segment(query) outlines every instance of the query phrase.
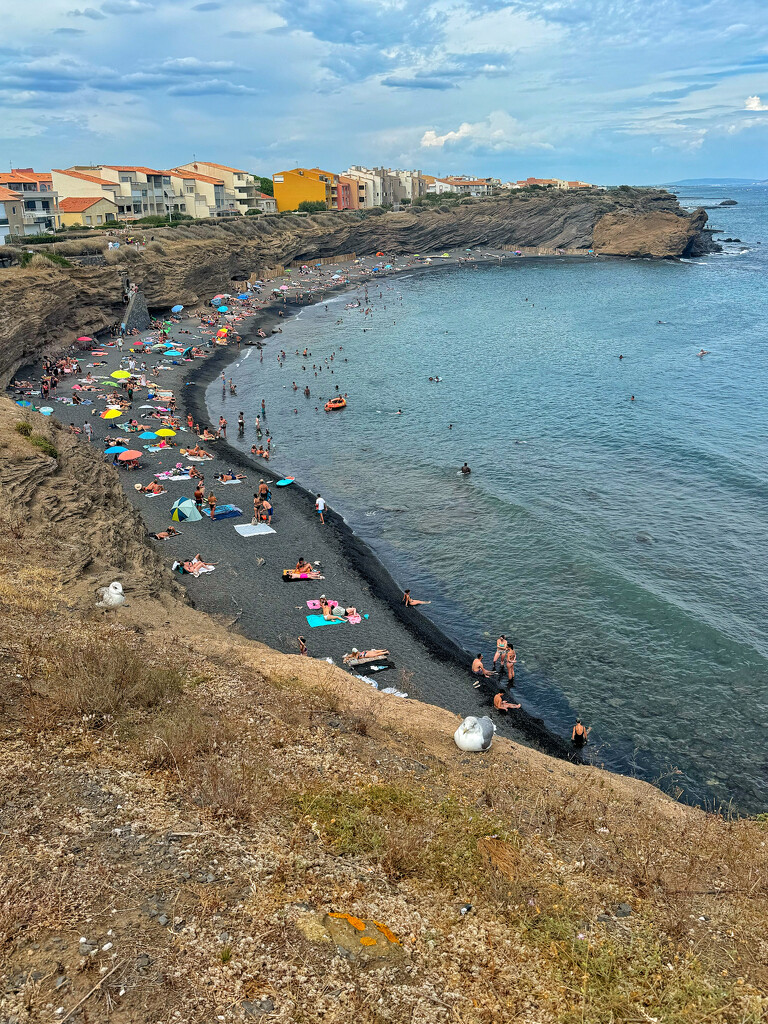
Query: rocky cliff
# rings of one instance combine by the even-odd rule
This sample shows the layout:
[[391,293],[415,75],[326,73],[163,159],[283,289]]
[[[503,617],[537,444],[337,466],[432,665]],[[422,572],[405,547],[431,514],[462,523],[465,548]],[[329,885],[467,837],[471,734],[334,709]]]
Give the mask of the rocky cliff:
[[[714,246],[705,227],[707,217],[703,209],[687,215],[672,195],[662,190],[624,188],[607,192],[591,191],[583,193],[521,192],[500,197],[390,213],[373,211],[253,218],[173,229],[151,229],[153,241],[140,253],[126,247],[106,254],[106,266],[59,267],[36,255],[30,266],[0,269],[0,374],[6,376],[38,350],[71,342],[78,334],[94,332],[123,315],[125,277],[140,284],[150,308],[166,308],[177,301],[189,306],[229,281],[242,281],[256,271],[297,260],[331,256],[352,252],[429,252],[439,248],[488,246],[555,247],[596,251],[605,255],[668,258],[705,252]],[[56,242],[56,254],[76,255],[78,247],[91,253],[106,250],[106,238],[98,237],[82,241]]]

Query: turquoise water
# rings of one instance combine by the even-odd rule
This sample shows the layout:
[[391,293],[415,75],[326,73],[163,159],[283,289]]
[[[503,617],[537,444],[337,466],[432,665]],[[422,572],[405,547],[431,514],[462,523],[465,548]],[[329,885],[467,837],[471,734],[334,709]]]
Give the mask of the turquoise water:
[[[727,253],[688,262],[524,260],[370,283],[371,316],[345,308],[349,296],[305,310],[266,351],[262,363],[254,350],[233,370],[250,430],[263,396],[275,447],[273,465],[323,493],[417,597],[431,598],[433,618],[465,646],[490,654],[499,631],[512,638],[519,653],[518,687],[523,703],[559,732],[569,730],[576,713],[593,726],[593,757],[610,767],[653,779],[693,800],[729,801],[747,810],[768,809],[768,637],[765,614],[768,603],[768,342],[768,189],[729,189],[695,194],[706,202],[735,197],[739,206],[709,213],[712,225],[743,240]],[[326,415],[321,406],[337,385],[350,396],[346,411]],[[215,383],[207,394],[212,416],[217,418],[222,399]],[[292,381],[311,387],[311,400],[292,390]],[[467,479],[456,472],[465,459],[473,470]],[[307,345],[313,355],[305,361],[293,353]],[[281,369],[275,355],[282,346],[289,356]],[[315,379],[312,363],[325,367]]]

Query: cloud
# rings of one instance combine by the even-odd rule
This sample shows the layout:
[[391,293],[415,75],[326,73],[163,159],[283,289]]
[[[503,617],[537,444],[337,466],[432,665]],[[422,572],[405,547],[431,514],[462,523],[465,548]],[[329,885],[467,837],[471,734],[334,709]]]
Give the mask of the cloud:
[[222,8],[224,4],[210,0],[210,2],[206,2],[195,4],[192,8],[193,11],[204,12],[218,10]]
[[760,96],[755,95],[753,96],[749,96],[746,100],[744,109],[754,111],[768,111],[768,103],[762,103]]
[[423,76],[403,77],[394,75],[386,77],[381,81],[383,85],[393,88],[437,90],[444,90],[457,88],[457,83],[450,80],[433,76]]
[[505,111],[494,111],[483,121],[474,123],[464,122],[457,129],[439,135],[433,130],[425,131],[419,144],[424,148],[442,148],[455,146],[471,150],[480,149],[498,152],[534,149],[552,149],[553,147],[545,138],[543,132],[530,131]]
[[85,30],[73,28],[63,27],[55,30],[54,34],[70,36],[80,36],[86,34]]
[[153,9],[152,4],[141,0],[105,0],[101,7],[102,12],[115,15],[130,14],[141,14]]
[[93,8],[86,8],[84,9],[74,9],[67,12],[68,16],[73,17],[83,17],[94,20],[102,20],[106,17],[101,11]]
[[207,61],[194,57],[179,57],[177,58],[167,58],[156,67],[158,71],[172,74],[195,75],[208,72],[215,73],[227,73],[238,69],[233,61]]
[[213,95],[257,95],[258,89],[218,79],[194,81],[178,85],[171,86],[167,91],[169,95],[178,96]]

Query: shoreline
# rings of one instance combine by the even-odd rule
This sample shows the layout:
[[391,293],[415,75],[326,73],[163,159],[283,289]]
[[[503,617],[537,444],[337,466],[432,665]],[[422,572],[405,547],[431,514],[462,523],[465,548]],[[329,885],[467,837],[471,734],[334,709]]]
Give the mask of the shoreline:
[[[402,603],[402,591],[387,567],[360,536],[354,532],[341,515],[329,507],[325,512],[326,527],[319,527],[312,510],[316,496],[297,481],[280,494],[278,510],[286,504],[292,504],[313,531],[320,529],[332,532],[348,570],[360,576],[367,586],[372,597],[386,605],[398,622],[433,658],[458,670],[466,680],[467,696],[471,693],[475,702],[481,702],[484,691],[472,690],[469,667],[473,656],[451,638],[427,615],[417,609],[406,611]],[[185,416],[190,411],[196,422],[209,422],[209,417],[205,396],[207,386],[237,359],[227,347],[209,355],[199,366],[193,365],[182,379],[195,387],[183,389],[176,403]],[[505,719],[499,732],[517,740],[523,739],[534,744],[547,754],[577,763],[584,761],[564,738],[549,729],[543,720],[522,708]],[[223,440],[216,442],[216,454],[225,453],[227,464],[245,470],[253,470],[254,465],[265,480],[274,481],[281,477]],[[487,714],[489,702],[485,701],[478,712]],[[436,702],[418,696],[429,704]],[[301,507],[294,495],[301,497]],[[266,642],[255,635],[257,642]]]

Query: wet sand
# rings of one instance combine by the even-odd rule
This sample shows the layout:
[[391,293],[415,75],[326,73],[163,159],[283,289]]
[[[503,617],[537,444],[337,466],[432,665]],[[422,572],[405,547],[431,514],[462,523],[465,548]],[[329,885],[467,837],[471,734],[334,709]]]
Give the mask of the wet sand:
[[[491,708],[492,695],[500,689],[493,680],[476,690],[469,669],[472,655],[449,638],[421,611],[402,606],[402,590],[375,555],[333,510],[327,510],[324,527],[313,509],[315,498],[296,483],[272,490],[275,534],[244,538],[233,527],[251,522],[253,497],[261,478],[271,485],[276,478],[264,461],[249,457],[222,440],[200,444],[215,455],[214,461],[195,463],[205,477],[206,495],[212,488],[220,504],[231,503],[243,510],[240,517],[176,524],[182,536],[166,541],[151,541],[170,564],[199,552],[205,561],[218,563],[214,572],[197,578],[187,575],[180,577],[196,607],[217,615],[244,634],[285,653],[298,653],[298,635],[304,635],[312,658],[332,658],[337,665],[351,648],[388,648],[395,668],[375,675],[379,688],[394,686],[412,696],[463,715],[490,714],[500,733],[560,757],[575,757],[569,742],[549,731],[525,700],[525,673],[520,668],[510,698],[524,707],[505,714]],[[231,364],[245,354],[233,345],[215,348],[206,358],[181,362],[160,373],[161,386],[174,392],[182,424],[190,411],[196,423],[209,425],[205,399],[206,386],[223,372],[229,379]],[[134,490],[135,483],[147,484],[156,474],[188,460],[175,448],[143,455],[139,471],[118,470],[129,500],[141,513],[151,534],[169,526],[172,502],[181,497],[192,497],[193,481],[166,483],[168,494],[150,498]],[[370,616],[357,625],[341,624],[309,628],[306,602],[323,594]],[[93,425],[95,449],[105,435],[121,436],[115,425],[90,412],[103,409],[103,401],[92,406],[66,406],[50,401],[60,422]],[[293,306],[271,303],[236,327],[245,340],[258,341],[254,332],[260,327],[267,333],[278,322],[278,307],[288,315]],[[300,557],[321,562],[324,580],[283,583],[282,569],[292,568]],[[196,318],[174,325],[170,333],[186,345],[202,340]],[[108,364],[93,371],[107,375],[120,366],[118,348],[102,338]],[[246,483],[222,486],[213,476],[229,468],[248,474]],[[329,278],[339,268],[332,267],[312,301],[343,288]],[[150,430],[157,420],[143,419],[139,406],[147,402],[137,392],[131,414]],[[181,447],[193,446],[197,437],[182,429],[173,440]],[[40,365],[24,370],[19,376],[38,381]],[[263,342],[269,352],[281,344],[279,333]],[[139,448],[145,443],[123,433],[125,446]],[[58,393],[68,397],[73,379],[67,376]],[[230,413],[229,436],[237,434],[236,411]],[[146,362],[150,368],[159,357],[150,353]],[[133,339],[125,339],[124,356],[128,351]],[[492,650],[482,652],[490,666]],[[232,410],[237,410],[237,398],[230,398]],[[123,582],[130,595],[130,577]]]

